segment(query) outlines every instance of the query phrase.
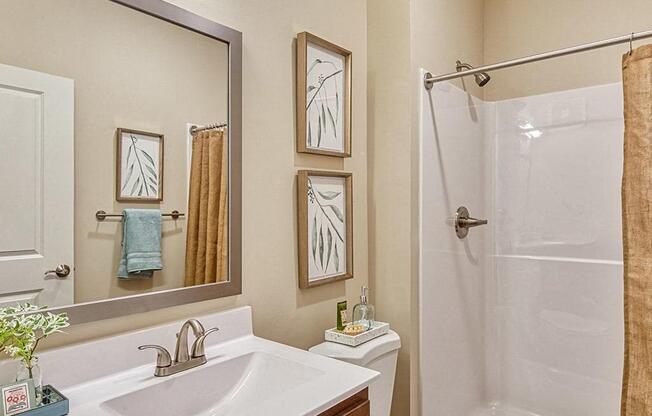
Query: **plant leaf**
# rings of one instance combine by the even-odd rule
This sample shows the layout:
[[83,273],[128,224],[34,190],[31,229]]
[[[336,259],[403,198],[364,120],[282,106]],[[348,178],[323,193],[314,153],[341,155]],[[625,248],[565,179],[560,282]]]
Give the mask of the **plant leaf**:
[[150,183],[149,188],[154,196],[155,195],[157,194],[156,188],[152,185]]
[[146,158],[152,165],[153,168],[155,165],[154,159],[144,150],[143,149],[139,149]]
[[321,103],[321,117],[320,119],[322,120],[324,127],[325,132],[326,130],[326,121],[327,123],[326,115],[323,103]]
[[146,165],[146,169],[153,175],[154,179],[157,179],[158,176],[157,173],[152,166],[148,165]]
[[314,60],[309,69],[308,69],[306,74],[308,74],[313,70],[316,65],[322,63],[322,61],[318,58]]
[[313,218],[313,222],[312,235],[311,244],[313,259],[314,263],[317,264],[316,261],[317,238],[317,218],[316,213]]
[[340,222],[344,222],[344,217],[341,211],[337,206],[330,204],[325,206],[330,207],[336,216],[340,221]]
[[128,167],[131,159],[135,144],[132,143],[129,147],[128,152],[127,159],[126,161]]
[[309,85],[307,89],[307,92],[310,92],[316,88],[314,85]]
[[340,263],[339,260],[338,247],[336,242],[335,246],[334,255],[334,259],[336,271],[339,271],[339,267]]
[[138,192],[138,196],[142,196],[143,194],[143,190],[147,191],[146,187],[145,186],[144,182],[143,183],[140,187]]
[[320,261],[322,269],[323,269],[323,261],[324,247],[323,228],[320,227],[319,236],[319,249]]
[[337,122],[339,119],[339,108],[340,110],[339,101],[339,93],[340,92],[336,91],[335,100],[336,98],[336,114],[335,118]]
[[335,138],[337,138],[337,133],[335,121],[331,112],[330,107],[327,107],[327,110],[328,114],[334,134]]
[[129,167],[128,172],[122,188],[123,192],[127,186],[130,180],[133,173],[134,168],[134,164],[133,164]]
[[[312,146],[312,140],[311,127],[310,120],[308,120],[308,145],[311,146]],[[309,114],[308,115],[309,117]]]
[[132,186],[132,187],[129,193],[130,196],[134,196],[137,188],[138,188],[139,185],[140,187],[141,179],[142,178],[138,177]]
[[327,191],[318,191],[318,193],[323,199],[327,200],[331,200],[335,198],[341,194],[341,192]]
[[327,270],[330,262],[331,253],[332,251],[333,237],[330,228],[328,228],[327,231],[327,249],[328,247],[326,259],[327,257],[327,259],[325,271]]
[[321,119],[321,115],[319,116],[318,125],[318,132],[317,147],[320,147],[322,132],[322,130],[321,125],[322,127]]

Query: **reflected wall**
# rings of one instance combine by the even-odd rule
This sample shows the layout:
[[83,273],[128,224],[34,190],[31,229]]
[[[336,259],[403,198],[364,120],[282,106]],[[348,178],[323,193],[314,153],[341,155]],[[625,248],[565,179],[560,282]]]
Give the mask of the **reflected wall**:
[[[119,280],[115,276],[121,252],[122,222],[113,219],[97,222],[94,213],[99,210],[118,214],[125,208],[159,208],[164,212],[187,212],[188,154],[187,123],[206,123],[226,121],[228,114],[228,48],[226,44],[107,0],[71,0],[49,1],[26,0],[3,2],[0,18],[0,63],[73,79],[75,86],[75,156],[74,248],[75,303],[90,301],[183,287],[186,237],[186,222],[184,218],[174,221],[168,218],[162,221],[162,247],[163,270],[155,273],[153,278],[130,281]],[[159,203],[120,203],[115,199],[116,133],[117,127],[164,134],[164,199]]]

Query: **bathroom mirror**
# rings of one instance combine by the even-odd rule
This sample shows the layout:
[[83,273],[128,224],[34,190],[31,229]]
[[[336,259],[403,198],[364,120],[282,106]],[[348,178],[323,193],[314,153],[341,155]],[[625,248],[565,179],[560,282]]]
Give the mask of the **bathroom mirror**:
[[241,293],[241,33],[161,0],[23,0],[3,2],[0,24],[0,170],[2,176],[0,210],[0,307],[27,302],[69,313],[74,324]]

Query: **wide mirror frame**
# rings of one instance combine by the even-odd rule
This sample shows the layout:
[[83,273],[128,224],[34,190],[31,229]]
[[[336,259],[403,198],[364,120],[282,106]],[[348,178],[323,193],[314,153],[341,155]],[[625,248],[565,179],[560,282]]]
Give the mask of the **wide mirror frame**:
[[241,151],[242,103],[241,99],[242,83],[241,73],[242,63],[242,36],[240,32],[207,19],[162,0],[109,0],[111,1],[217,40],[227,44],[229,53],[228,72],[229,80],[228,93],[229,171],[229,231],[228,282],[223,282],[154,292],[47,309],[54,313],[66,312],[72,324],[78,324],[146,312],[158,309],[235,295],[242,293],[241,263]]

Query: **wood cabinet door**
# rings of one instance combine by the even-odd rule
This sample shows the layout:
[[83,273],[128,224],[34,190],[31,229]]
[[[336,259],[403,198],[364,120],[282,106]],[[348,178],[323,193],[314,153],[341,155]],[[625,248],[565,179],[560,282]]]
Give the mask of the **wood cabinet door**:
[[367,400],[349,411],[342,414],[342,416],[370,416],[370,404],[369,400]]
[[329,409],[321,413],[319,416],[370,416],[370,403],[368,399],[368,390],[366,387],[365,389],[348,398]]

